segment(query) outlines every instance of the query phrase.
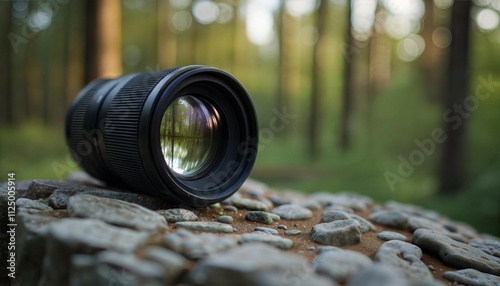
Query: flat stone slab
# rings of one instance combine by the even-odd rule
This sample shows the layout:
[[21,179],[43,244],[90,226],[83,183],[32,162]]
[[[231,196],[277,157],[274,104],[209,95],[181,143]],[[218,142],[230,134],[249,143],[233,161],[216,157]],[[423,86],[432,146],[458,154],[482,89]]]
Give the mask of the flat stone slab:
[[154,246],[150,246],[143,250],[145,260],[152,261],[160,265],[163,269],[164,277],[167,283],[172,283],[178,279],[180,275],[181,275],[189,269],[189,261],[181,255],[173,251],[166,249],[162,247]]
[[180,208],[173,208],[175,209],[159,210],[155,211],[167,219],[167,222],[173,223],[181,221],[197,221],[198,219],[197,215],[192,212],[192,211]]
[[179,229],[175,232],[167,234],[162,238],[162,245],[172,250],[185,256],[190,259],[197,259],[202,258],[212,253],[224,251],[237,245],[236,240],[229,237],[221,237],[214,234],[207,233],[195,234],[185,229]]
[[336,285],[328,279],[316,275],[309,265],[306,258],[295,254],[282,252],[275,248],[261,243],[252,243],[237,247],[226,252],[211,256],[199,262],[192,271],[191,276],[192,284],[211,285],[234,285],[240,283],[244,283],[240,285],[285,285],[299,282],[304,283],[299,285]]
[[138,205],[118,200],[98,197],[90,195],[77,195],[70,198],[68,205],[68,213],[70,217],[93,218],[98,219],[114,225],[130,228],[142,231],[159,231],[168,229],[167,223],[164,217],[153,211]]
[[407,280],[403,274],[396,268],[384,264],[375,263],[373,266],[365,268],[354,275],[349,280],[347,284],[349,286],[412,286],[411,282]]
[[211,222],[195,221],[197,222],[191,221],[186,221],[182,222],[179,222],[175,223],[175,227],[178,228],[183,228],[192,230],[196,230],[208,232],[230,233],[234,232],[234,228],[230,225],[218,222]]
[[361,226],[357,220],[351,219],[347,220],[334,221],[327,223],[321,223],[314,226],[310,232],[310,236],[314,242],[325,245],[342,246],[346,246],[353,245],[357,244],[361,242]]
[[442,261],[451,266],[459,269],[468,268],[472,268],[487,273],[500,276],[500,258],[488,254],[472,246],[452,239],[442,232],[424,229],[419,229],[414,232],[412,242],[413,243],[432,254],[440,257]]
[[322,223],[326,223],[334,221],[352,219],[356,220],[360,223],[361,227],[360,229],[362,233],[365,233],[369,231],[375,231],[376,227],[371,223],[365,219],[355,214],[337,210],[326,210],[323,214],[320,222]]
[[232,205],[239,208],[243,208],[248,210],[263,211],[267,211],[270,207],[265,203],[261,201],[253,199],[237,197],[238,198],[234,198],[230,201]]
[[147,233],[119,227],[113,226],[98,220],[92,219],[81,219],[67,218],[59,221],[50,225],[47,238],[46,257],[43,262],[43,274],[38,285],[44,286],[61,285],[68,285],[70,261],[72,255],[76,253],[91,254],[95,253],[101,250],[111,250],[124,253],[131,253],[136,250],[139,246],[146,244],[149,237]]
[[469,243],[469,245],[473,246],[489,254],[500,258],[500,242],[499,240],[487,239],[472,239]]
[[474,269],[468,268],[469,269],[464,269],[456,271],[449,271],[444,273],[443,277],[447,279],[464,285],[471,286],[495,286],[500,285],[500,277],[493,275],[481,272]]
[[24,197],[31,199],[36,199],[49,197],[56,189],[60,189],[78,187],[78,185],[74,183],[66,181],[44,180],[39,180],[37,179],[32,181],[28,188]]
[[111,251],[105,251],[97,254],[96,279],[100,285],[111,285],[120,283],[119,281],[128,286],[138,286],[145,285],[158,286],[165,285],[165,275],[163,267],[158,263],[151,261],[140,259],[134,255],[130,254],[119,253]]
[[293,247],[293,241],[290,240],[282,237],[269,234],[259,233],[260,232],[255,232],[253,233],[248,233],[242,234],[239,241],[241,244],[254,243],[258,242],[268,244],[275,247],[286,250],[287,249],[289,249]]
[[396,232],[388,231],[383,231],[377,234],[377,238],[378,238],[385,241],[396,240],[398,240],[406,242],[409,239],[404,235]]
[[382,225],[399,229],[406,229],[407,227],[408,221],[408,217],[409,216],[404,213],[397,211],[379,211],[372,213],[368,219],[374,223],[376,223]]
[[166,201],[149,195],[120,191],[115,191],[85,186],[77,186],[75,187],[67,187],[54,190],[52,194],[49,197],[49,205],[55,209],[62,209],[66,208],[70,197],[81,194],[93,195],[94,196],[119,200],[139,205],[152,210],[157,210],[168,209],[177,207],[177,204]]
[[272,210],[272,213],[279,215],[282,219],[289,220],[302,220],[311,218],[313,214],[312,211],[307,208],[298,205],[290,204],[286,204],[279,206]]
[[23,212],[33,214],[35,214],[42,211],[50,211],[54,209],[52,208],[46,204],[40,202],[35,200],[24,198],[20,198],[16,200],[17,211],[19,212]]
[[404,274],[408,280],[415,282],[424,281],[433,281],[434,279],[432,274],[426,265],[420,260],[422,256],[422,252],[420,248],[412,244],[397,240],[392,240],[384,243],[379,247],[375,255],[375,261],[395,268]]
[[51,224],[58,221],[56,218],[25,213],[18,213],[16,219],[18,226],[16,234],[16,248],[17,272],[16,281],[17,285],[36,285],[40,278],[42,271],[42,265],[45,252],[46,238]]
[[367,256],[358,252],[347,250],[337,249],[333,249],[328,251],[324,251],[317,255],[313,261],[312,265],[316,272],[325,275],[338,282],[342,283],[346,281],[357,272],[372,265],[373,261]]

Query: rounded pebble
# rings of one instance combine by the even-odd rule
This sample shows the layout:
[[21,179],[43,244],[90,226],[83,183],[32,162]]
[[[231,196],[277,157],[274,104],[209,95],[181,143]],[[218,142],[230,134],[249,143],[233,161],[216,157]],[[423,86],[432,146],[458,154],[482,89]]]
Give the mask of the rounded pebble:
[[229,216],[219,216],[218,218],[217,216],[217,221],[221,223],[230,224],[234,223],[233,222],[233,217]]

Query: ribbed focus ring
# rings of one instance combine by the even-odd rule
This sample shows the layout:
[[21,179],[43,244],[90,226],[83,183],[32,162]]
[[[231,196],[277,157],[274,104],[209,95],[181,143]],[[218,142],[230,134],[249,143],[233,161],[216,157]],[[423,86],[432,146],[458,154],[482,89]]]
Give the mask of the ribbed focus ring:
[[108,161],[111,168],[124,182],[131,187],[138,189],[149,189],[151,184],[144,170],[139,152],[139,121],[143,106],[148,96],[157,84],[168,74],[174,70],[170,70],[160,72],[144,74],[139,74],[133,78],[121,88],[113,99],[108,109],[105,122],[105,143]]
[[89,106],[95,95],[99,90],[108,80],[97,80],[99,81],[83,94],[81,99],[75,107],[70,120],[68,134],[68,144],[70,149],[74,154],[75,158],[79,158],[79,164],[89,173],[95,177],[99,178],[99,172],[94,167],[89,158],[91,156],[90,152],[92,152],[92,143],[84,135],[85,130],[84,125],[87,119]]

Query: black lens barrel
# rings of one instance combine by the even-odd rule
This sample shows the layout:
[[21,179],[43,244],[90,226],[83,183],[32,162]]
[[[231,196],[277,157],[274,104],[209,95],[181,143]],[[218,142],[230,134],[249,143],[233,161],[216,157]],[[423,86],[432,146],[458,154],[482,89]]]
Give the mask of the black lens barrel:
[[[68,113],[66,125],[66,134],[68,146],[73,157],[81,167],[91,175],[109,184],[138,192],[145,193],[197,207],[204,206],[223,200],[238,190],[251,171],[257,151],[258,139],[258,131],[256,114],[250,97],[242,85],[232,76],[215,68],[200,66],[187,66],[158,72],[127,75],[115,79],[95,80],[82,90]],[[160,144],[160,126],[163,115],[170,104],[176,99],[185,95],[193,96],[213,108],[219,117],[220,125],[217,132],[218,147],[206,171],[190,176],[180,176],[167,165]]]

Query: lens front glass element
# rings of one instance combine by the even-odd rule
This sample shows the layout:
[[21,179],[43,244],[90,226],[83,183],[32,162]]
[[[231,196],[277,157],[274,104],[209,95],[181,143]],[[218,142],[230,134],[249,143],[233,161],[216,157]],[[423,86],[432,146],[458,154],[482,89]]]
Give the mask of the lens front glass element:
[[217,129],[218,119],[215,109],[209,104],[202,101],[190,95],[185,95],[174,100],[167,108],[162,118],[160,129],[160,142],[164,159],[169,168],[176,173],[183,176],[194,176],[202,172],[210,165],[217,147],[217,139],[216,135]]

